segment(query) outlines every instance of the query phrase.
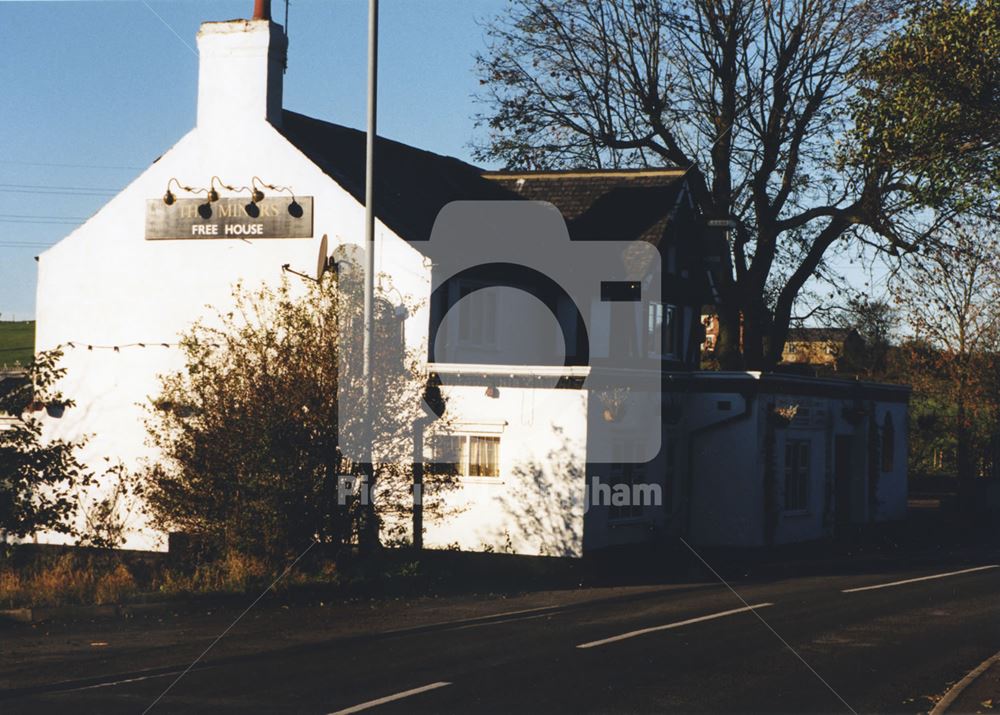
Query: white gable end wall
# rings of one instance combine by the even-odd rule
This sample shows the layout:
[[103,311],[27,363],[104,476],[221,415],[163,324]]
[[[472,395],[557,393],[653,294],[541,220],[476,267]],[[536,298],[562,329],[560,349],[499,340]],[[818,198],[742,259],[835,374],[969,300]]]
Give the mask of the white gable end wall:
[[[158,392],[157,376],[183,367],[179,350],[160,347],[160,343],[173,343],[196,320],[231,305],[232,286],[239,281],[251,288],[264,283],[273,285],[281,280],[283,263],[310,274],[316,264],[320,236],[328,233],[332,251],[341,243],[363,244],[364,209],[350,194],[317,167],[266,120],[263,108],[259,115],[242,117],[199,111],[199,125],[83,225],[39,257],[36,350],[65,346],[62,366],[68,370],[60,389],[78,405],[67,410],[60,419],[46,418],[46,436],[72,438],[91,436],[81,455],[88,466],[99,473],[118,460],[134,470],[149,453],[143,421],[146,403]],[[162,197],[171,178],[195,187],[209,187],[213,176],[235,186],[249,185],[254,175],[271,184],[290,187],[299,196],[314,196],[313,239],[235,239],[145,240],[145,201]],[[426,299],[429,280],[418,253],[380,222],[376,228],[378,265],[392,267],[394,285],[404,294]],[[409,317],[405,332],[410,347],[420,348],[426,339],[427,313],[424,307]],[[125,545],[136,548],[164,547],[163,541],[144,529]],[[87,345],[106,346],[146,343],[147,348],[123,348],[120,352],[87,349]]]

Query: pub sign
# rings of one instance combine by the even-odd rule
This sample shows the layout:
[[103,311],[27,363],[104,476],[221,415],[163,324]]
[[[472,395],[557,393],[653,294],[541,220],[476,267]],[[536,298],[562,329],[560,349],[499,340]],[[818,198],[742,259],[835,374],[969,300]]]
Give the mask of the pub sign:
[[255,204],[245,197],[225,197],[209,203],[204,198],[177,199],[169,206],[161,199],[148,199],[146,205],[145,240],[196,239],[251,239],[311,238],[313,234],[313,197],[266,197]]

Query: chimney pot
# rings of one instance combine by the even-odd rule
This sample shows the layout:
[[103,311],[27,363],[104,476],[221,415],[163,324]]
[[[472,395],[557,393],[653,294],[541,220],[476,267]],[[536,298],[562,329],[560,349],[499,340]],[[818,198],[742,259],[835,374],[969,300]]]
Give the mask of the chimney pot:
[[253,19],[256,20],[271,20],[271,4],[270,0],[255,0]]

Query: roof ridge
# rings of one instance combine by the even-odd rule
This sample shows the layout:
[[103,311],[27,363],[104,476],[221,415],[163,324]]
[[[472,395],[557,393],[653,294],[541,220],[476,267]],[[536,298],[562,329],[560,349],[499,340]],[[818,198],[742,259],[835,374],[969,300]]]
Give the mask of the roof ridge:
[[[483,169],[460,158],[447,154],[443,154],[406,143],[397,139],[391,138],[383,134],[376,133],[376,137],[379,141],[395,145],[405,150],[461,164],[465,168],[481,173]],[[355,133],[361,136],[365,136],[365,130],[360,129],[303,114],[289,109],[282,109],[284,113],[294,115],[299,119]]]
[[531,170],[507,170],[483,171],[482,176],[488,179],[543,179],[631,177],[636,176],[670,176],[681,177],[687,173],[685,169],[673,167],[660,167],[657,168],[600,169]]

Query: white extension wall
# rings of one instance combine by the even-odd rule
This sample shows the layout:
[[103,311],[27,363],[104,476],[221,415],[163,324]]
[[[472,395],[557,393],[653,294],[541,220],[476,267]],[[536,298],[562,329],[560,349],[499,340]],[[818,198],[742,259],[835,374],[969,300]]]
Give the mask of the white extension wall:
[[490,551],[553,556],[581,556],[583,552],[586,433],[588,392],[584,390],[501,386],[497,398],[486,397],[482,385],[451,385],[444,388],[450,432],[500,436],[500,477],[459,477],[455,488],[447,493],[446,503],[438,518],[426,518],[425,546],[443,549],[456,544],[464,550]]
[[[750,414],[744,417],[745,395],[734,391],[711,392],[712,381],[743,380],[745,390],[762,377],[757,373],[704,373],[695,380],[703,386],[689,397],[687,422],[691,447],[688,478],[691,486],[690,535],[695,542],[706,545],[754,547],[767,545],[769,532],[774,545],[816,540],[835,536],[838,517],[837,469],[843,469],[848,481],[846,519],[854,525],[903,519],[907,509],[907,388],[818,379],[781,377],[792,392],[764,388],[750,395]],[[791,439],[808,445],[809,461],[805,508],[786,510],[784,474],[786,445]],[[772,406],[796,406],[798,414],[788,425],[777,424],[767,416]],[[893,459],[887,465],[881,459],[886,416],[891,414]],[[842,466],[837,464],[837,438],[847,440],[851,446]],[[872,465],[870,421],[875,420],[876,456]],[[764,496],[769,479],[773,490],[770,517]],[[871,478],[874,470],[877,482],[872,489]]]

